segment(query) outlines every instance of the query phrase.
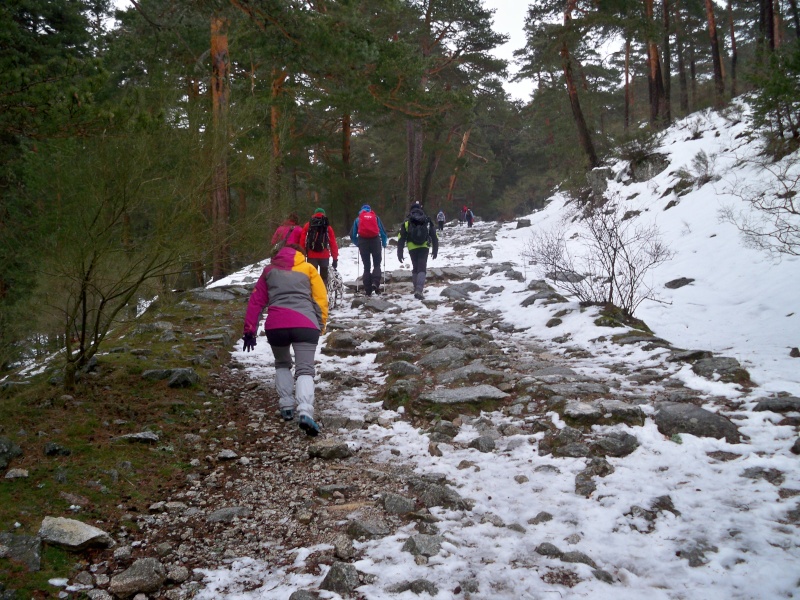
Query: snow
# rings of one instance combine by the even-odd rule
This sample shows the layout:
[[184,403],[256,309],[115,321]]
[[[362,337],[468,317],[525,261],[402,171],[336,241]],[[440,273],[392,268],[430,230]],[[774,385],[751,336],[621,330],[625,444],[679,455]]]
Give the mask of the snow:
[[[740,477],[745,468],[779,469],[785,476],[784,488],[800,488],[800,465],[789,449],[797,435],[792,426],[778,425],[780,414],[751,411],[758,398],[781,391],[800,396],[800,360],[789,357],[790,348],[800,346],[800,290],[798,257],[778,259],[746,246],[735,226],[719,219],[720,208],[748,209],[734,193],[738,181],[758,182],[765,177],[740,159],[757,154],[757,143],[745,135],[747,124],[708,111],[681,121],[664,134],[662,151],[668,154],[671,166],[645,183],[610,182],[609,197],[618,198],[627,210],[638,210],[641,224],[655,223],[676,257],[652,271],[652,282],[661,294],[661,302],[645,301],[636,312],[658,336],[681,348],[708,350],[740,360],[757,386],[746,392],[731,384],[697,377],[689,367],[664,362],[665,350],[646,352],[637,346],[620,346],[596,340],[605,333],[619,333],[594,326],[595,310],[573,310],[554,331],[543,326],[563,305],[519,308],[528,281],[541,277],[520,257],[533,233],[553,226],[578,209],[557,193],[545,210],[528,215],[533,227],[516,229],[516,222],[504,224],[497,234],[493,262],[510,261],[527,276],[524,283],[484,270],[481,287],[504,286],[503,293],[472,295],[484,309],[500,311],[511,324],[531,330],[499,340],[510,349],[533,337],[556,355],[564,350],[551,339],[569,332],[571,345],[592,349],[593,357],[570,365],[600,380],[619,378],[611,368],[619,363],[666,370],[704,398],[723,397],[740,404],[736,424],[747,439],[738,444],[684,434],[678,439],[666,439],[649,418],[643,427],[614,426],[636,436],[641,446],[627,458],[609,458],[616,472],[596,480],[598,487],[589,500],[574,493],[574,476],[585,467],[585,459],[541,457],[527,435],[502,438],[493,454],[448,445],[440,458],[428,454],[428,439],[402,420],[387,428],[375,426],[351,434],[350,443],[375,448],[374,460],[411,464],[418,473],[445,473],[461,495],[476,502],[473,511],[433,510],[446,541],[441,552],[423,566],[400,548],[413,529],[412,524],[381,540],[356,544],[364,558],[354,563],[358,570],[378,575],[378,582],[357,589],[366,598],[417,599],[411,591],[393,595],[386,591],[391,584],[423,577],[438,585],[437,599],[453,598],[460,583],[472,579],[479,583],[476,598],[590,598],[594,600],[733,599],[796,597],[800,546],[797,526],[782,524],[787,511],[797,508],[797,499],[780,499],[777,487],[764,480]],[[318,586],[322,578],[282,570],[246,557],[206,573],[206,588],[197,598],[286,599],[294,590]],[[369,383],[336,400],[337,411],[356,416],[381,406],[370,395],[386,378],[374,372],[374,354],[337,358],[318,353],[320,370],[343,369]],[[718,179],[683,195],[676,206],[663,210],[676,194],[663,194],[676,182],[675,171],[690,164],[701,149],[711,158]],[[476,222],[472,247],[449,245],[447,228],[434,266],[475,265],[479,233],[493,224]],[[589,565],[562,562],[538,555],[534,549],[543,542],[585,553],[616,580],[610,585],[595,578]],[[426,308],[408,294],[399,301],[405,321],[436,323],[454,316],[448,305]],[[264,342],[252,353],[232,352],[254,378],[272,379],[272,355]],[[679,515],[663,510],[651,525],[631,513],[631,506],[649,507],[655,498],[669,494]],[[575,571],[582,580],[572,588],[543,581],[543,574],[555,568]],[[356,249],[342,247],[338,264],[345,282],[357,278]],[[676,552],[706,546],[705,565],[693,568]],[[230,286],[258,276],[263,265],[256,265],[214,284]],[[662,284],[684,276],[695,280],[691,285],[669,290]],[[715,461],[707,455],[717,450],[739,455],[734,462]],[[469,424],[463,426],[456,441],[467,442],[479,433]],[[526,533],[494,525],[483,517],[493,515],[507,525],[520,524]],[[544,510],[555,518],[533,526],[527,522]],[[428,283],[425,296],[436,298],[445,285]],[[347,301],[333,318],[357,316]],[[400,268],[394,252],[387,252],[388,270]],[[485,416],[500,424],[509,419],[498,413]],[[298,566],[313,549],[305,549],[296,556]],[[339,598],[335,593],[321,591],[321,598]],[[720,408],[709,400],[705,407],[715,411]],[[465,459],[475,466],[459,469]]]

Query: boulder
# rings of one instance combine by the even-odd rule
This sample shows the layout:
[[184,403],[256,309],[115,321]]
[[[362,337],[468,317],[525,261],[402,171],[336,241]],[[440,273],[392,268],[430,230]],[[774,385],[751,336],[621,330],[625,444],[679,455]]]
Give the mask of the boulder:
[[100,529],[77,520],[60,517],[48,517],[43,518],[38,535],[44,543],[62,547],[74,551],[79,551],[91,546],[99,546],[110,547],[115,543],[109,534]]
[[112,578],[108,589],[111,593],[123,598],[127,598],[136,594],[143,593],[148,594],[158,591],[163,585],[166,580],[166,570],[160,561],[154,558],[145,558],[137,560],[126,570]]
[[738,443],[742,440],[737,427],[727,418],[691,404],[685,404],[667,402],[656,405],[655,422],[659,431],[664,435],[670,437],[677,434],[686,433],[701,437],[711,437],[717,439],[725,438],[728,443]]

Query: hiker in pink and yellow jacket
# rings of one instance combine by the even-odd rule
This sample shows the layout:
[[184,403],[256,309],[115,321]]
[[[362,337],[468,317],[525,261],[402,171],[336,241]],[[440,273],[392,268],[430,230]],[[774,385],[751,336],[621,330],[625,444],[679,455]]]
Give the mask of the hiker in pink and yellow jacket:
[[[261,311],[267,307],[264,329],[275,359],[275,379],[279,400],[280,413],[285,421],[292,421],[296,410],[300,427],[308,436],[316,436],[320,429],[314,418],[314,357],[320,335],[324,333],[328,317],[328,302],[326,288],[316,268],[307,262],[303,249],[299,245],[292,244],[282,247],[264,269],[250,297],[244,321],[243,350],[249,352],[255,348]],[[294,374],[292,374],[292,349],[294,353]]]

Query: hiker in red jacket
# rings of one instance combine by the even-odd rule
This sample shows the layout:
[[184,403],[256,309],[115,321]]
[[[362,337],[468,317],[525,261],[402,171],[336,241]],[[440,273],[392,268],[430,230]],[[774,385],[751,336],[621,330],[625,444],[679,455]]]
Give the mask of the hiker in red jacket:
[[370,297],[373,292],[380,295],[381,263],[381,248],[385,248],[388,244],[388,237],[380,219],[371,209],[370,205],[366,204],[361,207],[358,217],[355,220],[351,229],[350,237],[353,244],[357,246],[364,266],[363,281],[365,294]]
[[302,230],[300,240],[300,246],[306,249],[308,262],[318,268],[323,281],[327,288],[328,280],[329,262],[332,256],[332,269],[338,269],[338,257],[339,251],[334,231],[327,218],[324,208],[316,208],[310,221],[305,224]]
[[299,218],[296,213],[292,212],[288,216],[286,220],[277,228],[272,237],[271,244],[273,255],[284,246],[290,244],[299,244],[302,230],[299,224]]

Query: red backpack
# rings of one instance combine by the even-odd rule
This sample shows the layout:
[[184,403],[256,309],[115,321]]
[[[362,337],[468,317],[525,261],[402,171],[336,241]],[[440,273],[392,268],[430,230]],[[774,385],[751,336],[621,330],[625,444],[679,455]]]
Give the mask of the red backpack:
[[374,238],[379,236],[379,229],[377,215],[371,211],[365,211],[360,213],[359,217],[358,232],[358,236],[361,238]]

